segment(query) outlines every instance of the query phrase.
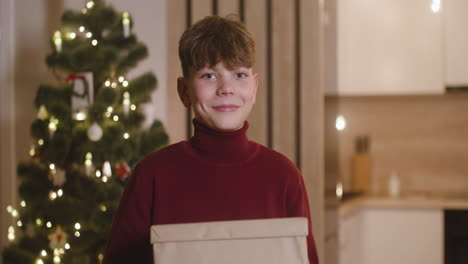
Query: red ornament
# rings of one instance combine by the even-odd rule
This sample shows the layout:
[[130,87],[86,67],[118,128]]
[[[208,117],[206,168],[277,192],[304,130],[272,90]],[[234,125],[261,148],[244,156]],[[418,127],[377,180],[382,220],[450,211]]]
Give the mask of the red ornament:
[[130,174],[130,168],[128,164],[124,161],[120,162],[115,166],[116,172],[121,181],[124,181]]

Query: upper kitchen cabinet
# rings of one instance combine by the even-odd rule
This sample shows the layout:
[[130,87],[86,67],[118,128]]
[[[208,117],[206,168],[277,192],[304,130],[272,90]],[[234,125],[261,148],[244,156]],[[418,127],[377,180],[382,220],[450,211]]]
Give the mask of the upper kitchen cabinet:
[[464,0],[444,0],[442,4],[444,19],[444,41],[445,63],[445,84],[450,87],[463,86],[468,86],[468,17],[467,13],[468,7],[468,1]]
[[334,0],[326,1],[325,42],[326,95],[381,95],[440,94],[444,92],[443,68],[443,49],[442,45],[443,29],[442,10],[438,1],[424,0],[420,1],[396,0]]

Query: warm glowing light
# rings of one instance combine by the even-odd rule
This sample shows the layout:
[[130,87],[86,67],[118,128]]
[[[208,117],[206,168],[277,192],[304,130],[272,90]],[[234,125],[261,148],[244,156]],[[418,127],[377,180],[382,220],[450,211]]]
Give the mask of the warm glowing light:
[[52,226],[52,224],[49,220],[46,224],[47,229],[48,228],[51,228]]
[[63,51],[62,50],[62,41],[61,32],[59,31],[57,31],[54,33],[53,40],[56,47],[56,51],[59,52]]
[[124,139],[128,139],[129,137],[129,133],[124,133],[123,135]]
[[39,145],[43,145],[44,144],[44,140],[43,139],[39,139],[38,142]]
[[83,8],[82,11],[83,14],[86,14],[87,13],[87,9],[85,8]]
[[111,83],[109,82],[111,81],[107,80],[105,82],[105,86],[108,87],[109,87]]
[[107,209],[108,208],[104,205],[100,205],[100,208],[102,212],[105,212]]
[[128,83],[129,85],[128,80],[127,82],[126,80],[122,82],[123,87],[128,87]]
[[71,39],[75,39],[76,37],[76,33],[74,32],[70,32],[69,34],[68,32],[68,37]]
[[100,170],[96,170],[96,176],[97,178],[101,177],[101,171]]
[[55,200],[57,197],[57,193],[56,193],[52,191],[49,193],[49,196],[50,200]]
[[80,237],[80,232],[77,231],[73,234],[77,237]]
[[114,115],[113,118],[113,120],[117,122],[119,119],[118,115]]
[[13,212],[13,207],[10,205],[8,205],[7,208],[7,212],[11,214],[12,210]]
[[42,221],[39,217],[37,220],[36,218],[36,224],[39,226],[41,226],[43,222]]
[[47,252],[44,250],[41,251],[41,256],[46,257],[47,256]]
[[92,1],[90,1],[86,3],[86,7],[89,9],[90,9],[94,6],[94,2]]
[[18,212],[15,208],[11,213],[12,216],[16,218],[17,216],[18,218]]
[[434,13],[438,13],[440,11],[441,7],[441,1],[439,0],[432,0],[431,8],[433,12]]
[[93,46],[97,46],[98,42],[96,39],[93,39],[91,43]]
[[103,176],[102,180],[103,182],[107,182],[108,181],[108,177],[107,176]]
[[117,83],[116,82],[112,82],[111,86],[112,88],[116,88],[117,87]]
[[55,164],[51,163],[49,166],[50,170],[55,170]]
[[80,26],[79,29],[80,32],[84,32],[85,31],[85,27],[84,26]]
[[65,249],[68,249],[66,250],[70,249],[70,247],[69,243],[66,243],[65,245]]
[[94,35],[90,32],[87,32],[86,34],[86,38],[90,38]]
[[339,115],[336,119],[336,125],[335,123],[336,129],[340,131],[345,129],[346,127],[346,122],[345,118],[341,115]]
[[133,103],[130,107],[131,110],[134,111],[136,110],[136,105],[134,104]]
[[19,220],[18,219],[17,224],[18,227],[22,227],[23,225],[21,220]]
[[343,186],[341,182],[338,182],[336,186],[336,196],[340,199],[342,198],[343,192]]
[[57,191],[57,194],[60,198],[63,194],[63,191],[64,190],[60,189]]
[[76,223],[75,225],[75,229],[80,230],[81,228],[81,227],[80,223]]
[[59,122],[59,120],[52,117],[51,119],[50,117],[50,121],[48,127],[51,132],[53,132],[57,130],[57,126]]
[[26,203],[23,199],[20,204],[22,208],[23,206],[23,208],[26,207]]
[[53,261],[55,263],[60,263],[61,260],[59,256],[54,256]]
[[81,121],[85,120],[86,119],[86,115],[85,113],[80,111],[81,112],[76,113],[75,118],[76,120]]
[[15,234],[13,233],[9,233],[8,236],[9,241],[14,241],[15,239]]
[[120,76],[118,79],[118,81],[122,83],[125,79],[123,76]]
[[33,146],[31,146],[29,153],[29,154],[32,158],[35,154],[35,147]]

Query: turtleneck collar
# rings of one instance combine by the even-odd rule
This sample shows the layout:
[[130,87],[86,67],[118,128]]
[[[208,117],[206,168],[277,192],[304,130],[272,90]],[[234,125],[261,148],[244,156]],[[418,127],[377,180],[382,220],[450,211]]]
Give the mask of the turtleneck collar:
[[194,136],[191,137],[189,141],[190,145],[201,158],[211,163],[215,163],[221,165],[226,164],[241,163],[248,160],[252,156],[255,151],[255,145],[250,142],[247,136],[247,131],[249,127],[249,123],[245,121],[243,126],[239,129],[235,131],[225,132],[218,131],[208,127],[194,118],[192,122],[194,126]]

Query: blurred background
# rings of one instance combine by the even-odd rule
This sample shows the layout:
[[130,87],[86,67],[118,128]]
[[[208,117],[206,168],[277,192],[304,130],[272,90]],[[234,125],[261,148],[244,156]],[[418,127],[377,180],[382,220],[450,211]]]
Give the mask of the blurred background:
[[[176,92],[176,79],[181,73],[177,52],[179,36],[190,24],[207,15],[237,14],[255,37],[257,44],[257,59],[255,69],[259,74],[260,84],[256,104],[250,118],[249,138],[283,153],[296,163],[304,177],[311,207],[314,234],[322,263],[468,263],[468,51],[468,18],[463,11],[468,10],[468,2],[464,0],[380,0],[376,1],[362,0],[144,0],[138,1],[108,0],[116,9],[128,11],[132,16],[133,32],[148,46],[149,56],[129,74],[129,78],[150,70],[158,77],[158,88],[152,95],[151,103],[144,105],[147,126],[156,118],[162,121],[172,143],[187,139],[191,134],[191,113],[183,108]],[[60,17],[66,9],[81,10],[88,1],[63,0],[0,1],[0,93],[1,135],[0,236],[1,249],[8,244],[7,231],[13,219],[4,209],[9,205],[18,203],[16,168],[18,162],[27,159],[31,141],[29,128],[38,113],[33,104],[38,84],[54,78],[44,62],[52,35],[60,26]]]

